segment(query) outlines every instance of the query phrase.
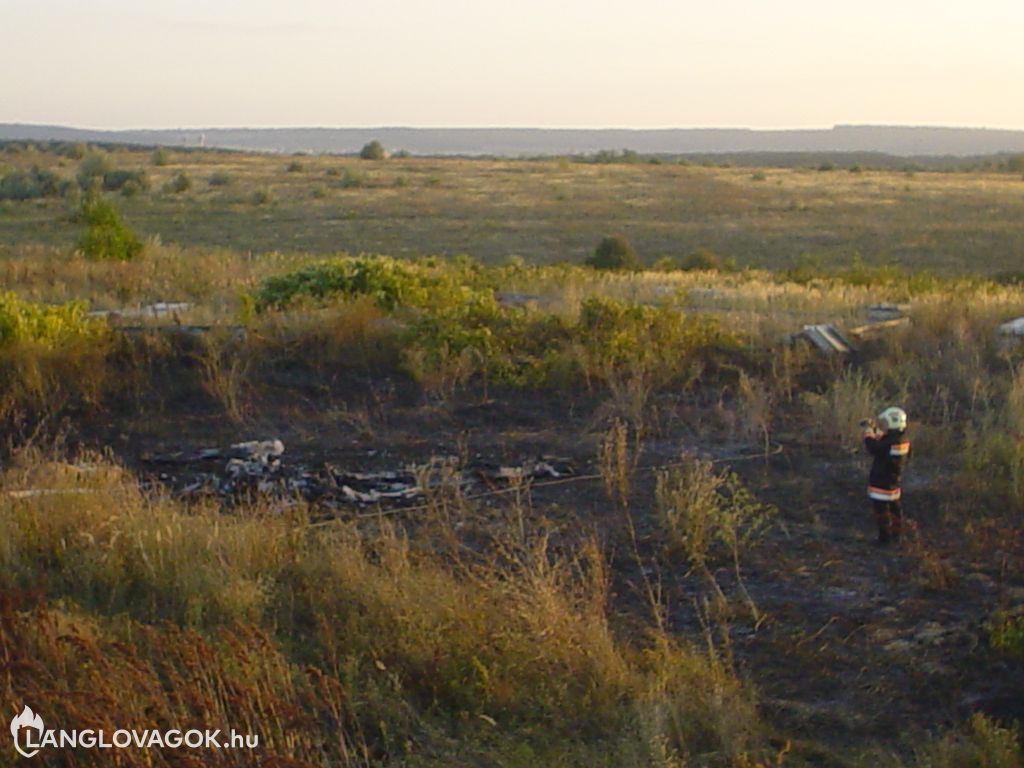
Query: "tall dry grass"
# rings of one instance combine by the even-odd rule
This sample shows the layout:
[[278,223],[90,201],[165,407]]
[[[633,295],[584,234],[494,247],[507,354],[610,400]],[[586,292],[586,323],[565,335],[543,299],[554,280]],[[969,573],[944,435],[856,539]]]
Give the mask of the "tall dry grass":
[[[31,611],[7,608],[5,643],[33,665],[9,667],[3,696],[8,707],[31,695],[42,712],[64,722],[85,722],[91,707],[130,723],[177,718],[224,721],[263,732],[270,754],[308,765],[328,759],[340,765],[434,756],[441,762],[457,758],[449,739],[458,735],[460,748],[521,756],[508,764],[531,765],[536,759],[612,765],[647,764],[654,745],[717,766],[759,755],[763,744],[750,693],[715,657],[655,632],[657,638],[620,636],[608,612],[609,575],[600,548],[591,541],[556,555],[543,536],[513,536],[491,556],[462,559],[414,547],[402,531],[390,525],[309,527],[300,509],[286,513],[259,507],[237,510],[229,517],[206,505],[188,506],[140,490],[135,478],[101,458],[73,466],[25,454],[0,479],[0,583],[5,594],[36,594]],[[69,677],[63,671],[84,656],[100,660]],[[76,691],[67,703],[56,691]],[[45,680],[63,680],[51,690]]]

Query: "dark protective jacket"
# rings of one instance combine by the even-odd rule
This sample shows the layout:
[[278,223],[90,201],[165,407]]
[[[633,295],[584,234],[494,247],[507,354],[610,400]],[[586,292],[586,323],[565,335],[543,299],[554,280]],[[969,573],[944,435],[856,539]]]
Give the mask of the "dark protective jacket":
[[865,448],[873,457],[869,478],[868,495],[873,499],[881,501],[897,501],[901,497],[900,482],[904,466],[910,454],[911,444],[904,431],[892,430],[879,437],[867,435],[864,440]]

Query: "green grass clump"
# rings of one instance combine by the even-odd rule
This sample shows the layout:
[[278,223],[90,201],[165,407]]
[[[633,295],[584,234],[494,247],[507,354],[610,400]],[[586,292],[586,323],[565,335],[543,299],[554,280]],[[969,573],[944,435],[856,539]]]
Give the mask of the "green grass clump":
[[1018,727],[1006,727],[980,713],[973,716],[963,731],[947,734],[928,747],[918,752],[917,758],[913,764],[917,768],[1017,768],[1024,760],[1024,751],[1021,746],[1020,731]]
[[0,293],[0,346],[16,343],[30,343],[51,349],[73,342],[97,339],[106,333],[106,321],[87,318],[84,302],[72,302],[56,306],[36,304],[19,299],[14,293]]
[[106,355],[109,347],[106,321],[86,318],[84,304],[76,302],[55,306],[40,305],[25,301],[10,293],[0,294],[0,425],[15,416],[41,420],[54,416],[73,404],[97,402],[107,376]]
[[989,637],[989,643],[991,647],[1018,658],[1024,661],[1024,615],[1014,615],[1001,611],[993,615],[986,626]]

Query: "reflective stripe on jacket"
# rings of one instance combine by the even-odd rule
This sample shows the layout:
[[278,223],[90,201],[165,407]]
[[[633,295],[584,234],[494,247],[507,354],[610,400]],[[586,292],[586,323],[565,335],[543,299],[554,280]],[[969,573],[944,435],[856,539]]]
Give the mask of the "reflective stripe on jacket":
[[872,500],[892,502],[897,501],[901,498],[901,489],[884,489],[868,486],[868,495]]

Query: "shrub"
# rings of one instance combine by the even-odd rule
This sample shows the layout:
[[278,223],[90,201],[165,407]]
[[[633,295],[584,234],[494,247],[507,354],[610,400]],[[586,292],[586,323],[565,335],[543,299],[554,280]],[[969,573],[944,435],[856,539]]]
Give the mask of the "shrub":
[[268,204],[273,201],[272,194],[268,188],[264,188],[257,190],[252,194],[251,199],[252,204],[258,206]]
[[163,186],[164,192],[172,194],[179,194],[188,191],[192,185],[192,179],[186,172],[180,172]]
[[680,268],[686,271],[719,271],[722,267],[722,259],[716,254],[706,248],[701,248],[693,251],[683,258],[680,264]]
[[74,341],[96,338],[104,332],[106,325],[105,321],[86,318],[85,303],[73,302],[61,305],[43,305],[21,300],[13,293],[0,293],[0,346],[26,342],[52,349]]
[[55,154],[73,160],[80,160],[84,158],[88,150],[86,145],[82,143],[59,143],[54,150]]
[[122,196],[126,198],[131,198],[144,191],[145,187],[137,181],[133,179],[129,180],[122,186],[121,191]]
[[16,170],[9,173],[0,178],[0,200],[25,200],[46,197],[57,197],[61,192],[62,186],[58,177],[51,172],[34,166],[30,171]]
[[286,172],[291,173],[302,173],[305,169],[304,165],[301,161],[296,159],[291,161],[286,168]]
[[282,308],[302,297],[322,300],[334,297],[370,296],[381,307],[390,310],[402,305],[420,304],[425,300],[430,282],[417,275],[409,268],[395,260],[383,258],[347,258],[313,264],[282,276],[266,279],[256,294],[256,305],[258,312],[270,308]]
[[208,183],[210,187],[221,187],[229,185],[231,182],[231,177],[226,171],[215,171],[209,178]]
[[124,170],[113,170],[104,173],[102,179],[102,188],[106,191],[114,191],[121,190],[127,185],[131,184],[136,188],[136,192],[149,189],[149,181],[148,176],[145,171],[141,170],[134,171]]
[[105,320],[87,318],[84,303],[74,302],[61,305],[42,305],[24,301],[10,293],[0,294],[0,419],[6,420],[13,416],[44,420],[59,414],[69,402],[95,402],[98,398],[106,375],[107,329]]
[[368,177],[366,173],[354,169],[346,168],[341,179],[341,187],[346,189],[353,188],[361,188],[367,185]]
[[166,166],[170,164],[172,158],[170,153],[165,148],[157,148],[153,153],[151,157],[151,161],[154,166]]
[[122,221],[113,204],[99,197],[89,197],[83,203],[81,217],[86,225],[86,230],[78,242],[78,248],[87,258],[98,260],[129,261],[140,255],[143,249],[143,243]]
[[594,254],[585,260],[585,264],[596,269],[607,270],[636,270],[640,268],[640,264],[632,247],[626,238],[620,234],[613,235],[604,237],[595,250]]
[[81,162],[76,176],[79,186],[84,190],[89,190],[95,185],[99,185],[106,173],[112,170],[109,156],[104,152],[93,150],[86,155]]
[[716,595],[724,595],[709,564],[719,557],[730,559],[737,586],[748,606],[755,624],[760,623],[761,615],[745,587],[741,571],[741,557],[763,534],[775,510],[759,502],[733,472],[716,473],[712,463],[684,455],[681,466],[660,471],[657,476],[656,499],[661,523],[668,537],[670,549],[683,552],[692,571],[702,574]]
[[359,155],[362,160],[382,160],[386,158],[386,151],[382,144],[377,140],[373,140],[362,147]]

